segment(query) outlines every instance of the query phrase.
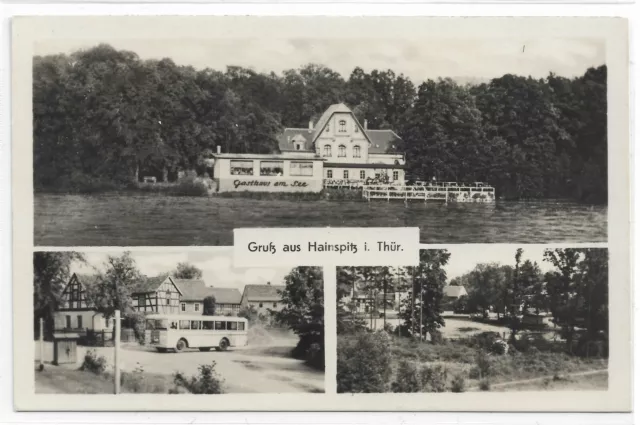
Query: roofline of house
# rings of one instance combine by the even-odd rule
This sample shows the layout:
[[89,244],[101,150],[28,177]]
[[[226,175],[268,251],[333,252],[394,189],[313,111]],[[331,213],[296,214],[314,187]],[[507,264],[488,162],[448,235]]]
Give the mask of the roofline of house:
[[326,167],[343,168],[354,168],[377,169],[404,169],[404,165],[398,164],[382,164],[360,163],[331,163],[327,162],[325,165]]

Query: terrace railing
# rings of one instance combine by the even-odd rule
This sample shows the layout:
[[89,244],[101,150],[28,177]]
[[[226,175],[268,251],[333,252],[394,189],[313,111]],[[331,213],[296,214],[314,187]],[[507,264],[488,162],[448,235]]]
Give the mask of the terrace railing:
[[405,185],[401,186],[387,185],[367,185],[363,187],[363,197],[369,201],[373,199],[400,200],[408,201],[409,200],[435,201],[450,202],[476,202],[489,203],[495,201],[495,189],[490,186],[477,186],[443,185],[439,186],[433,185]]

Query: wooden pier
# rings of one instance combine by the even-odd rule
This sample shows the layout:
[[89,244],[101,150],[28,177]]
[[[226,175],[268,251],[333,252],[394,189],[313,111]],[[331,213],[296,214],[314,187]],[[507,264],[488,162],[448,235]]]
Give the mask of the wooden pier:
[[460,186],[456,184],[448,184],[444,183],[431,185],[427,184],[405,185],[365,185],[363,188],[363,197],[369,201],[377,199],[389,200],[402,200],[407,201],[411,200],[451,202],[470,203],[490,203],[495,202],[495,189],[489,185],[480,184]]

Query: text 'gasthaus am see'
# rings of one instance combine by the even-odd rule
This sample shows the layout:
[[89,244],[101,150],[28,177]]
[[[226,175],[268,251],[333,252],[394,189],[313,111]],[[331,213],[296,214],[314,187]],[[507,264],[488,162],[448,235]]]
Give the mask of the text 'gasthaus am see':
[[269,229],[235,229],[234,234],[234,264],[238,267],[259,267],[283,265],[293,266],[298,265],[332,265],[355,266],[378,265],[410,265],[417,264],[419,255],[419,232],[417,228],[329,228],[293,229],[271,228]]

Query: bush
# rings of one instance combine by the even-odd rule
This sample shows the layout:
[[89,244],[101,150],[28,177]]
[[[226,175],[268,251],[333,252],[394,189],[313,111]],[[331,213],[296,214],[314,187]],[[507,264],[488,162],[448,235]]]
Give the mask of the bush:
[[126,391],[132,393],[167,393],[168,390],[166,381],[162,375],[153,375],[145,374],[144,368],[138,363],[133,372],[122,371],[121,376],[121,387]]
[[125,319],[126,319],[126,323],[132,327],[134,334],[136,339],[140,345],[145,345],[146,341],[146,336],[145,315],[141,312],[131,312],[126,314]]
[[490,381],[487,379],[482,379],[480,382],[479,386],[481,391],[490,391]]
[[509,348],[507,342],[506,342],[502,340],[497,340],[492,344],[491,348],[491,352],[498,355],[503,355],[507,354]]
[[102,375],[105,371],[107,366],[107,359],[103,356],[98,356],[96,350],[88,350],[85,354],[83,362],[79,370],[88,371],[98,375]]
[[476,366],[479,378],[482,379],[492,375],[493,367],[490,356],[486,353],[480,349],[476,357]]
[[394,328],[390,323],[386,323],[383,330],[388,333],[393,334],[394,330]]
[[466,381],[465,377],[461,374],[459,373],[454,376],[451,387],[451,391],[455,393],[460,393],[465,392],[466,388]]
[[397,393],[412,393],[421,392],[422,386],[419,378],[419,374],[415,363],[404,359],[399,363],[396,373],[395,381],[391,385],[392,392]]
[[224,381],[219,377],[215,371],[216,364],[214,360],[211,365],[200,365],[198,369],[198,375],[187,378],[182,373],[178,372],[174,374],[174,383],[176,387],[175,392],[180,392],[180,388],[183,388],[193,394],[222,394],[223,390],[222,386]]
[[420,375],[423,392],[445,392],[447,388],[447,369],[439,364],[434,366],[425,366],[421,371]]
[[338,341],[337,364],[337,379],[338,393],[380,393],[385,392],[392,373],[390,339],[385,332],[364,332],[354,336],[346,337],[340,337]]
[[307,365],[316,369],[321,370],[325,370],[325,356],[324,345],[317,343],[312,343],[307,352],[306,359],[305,361]]

